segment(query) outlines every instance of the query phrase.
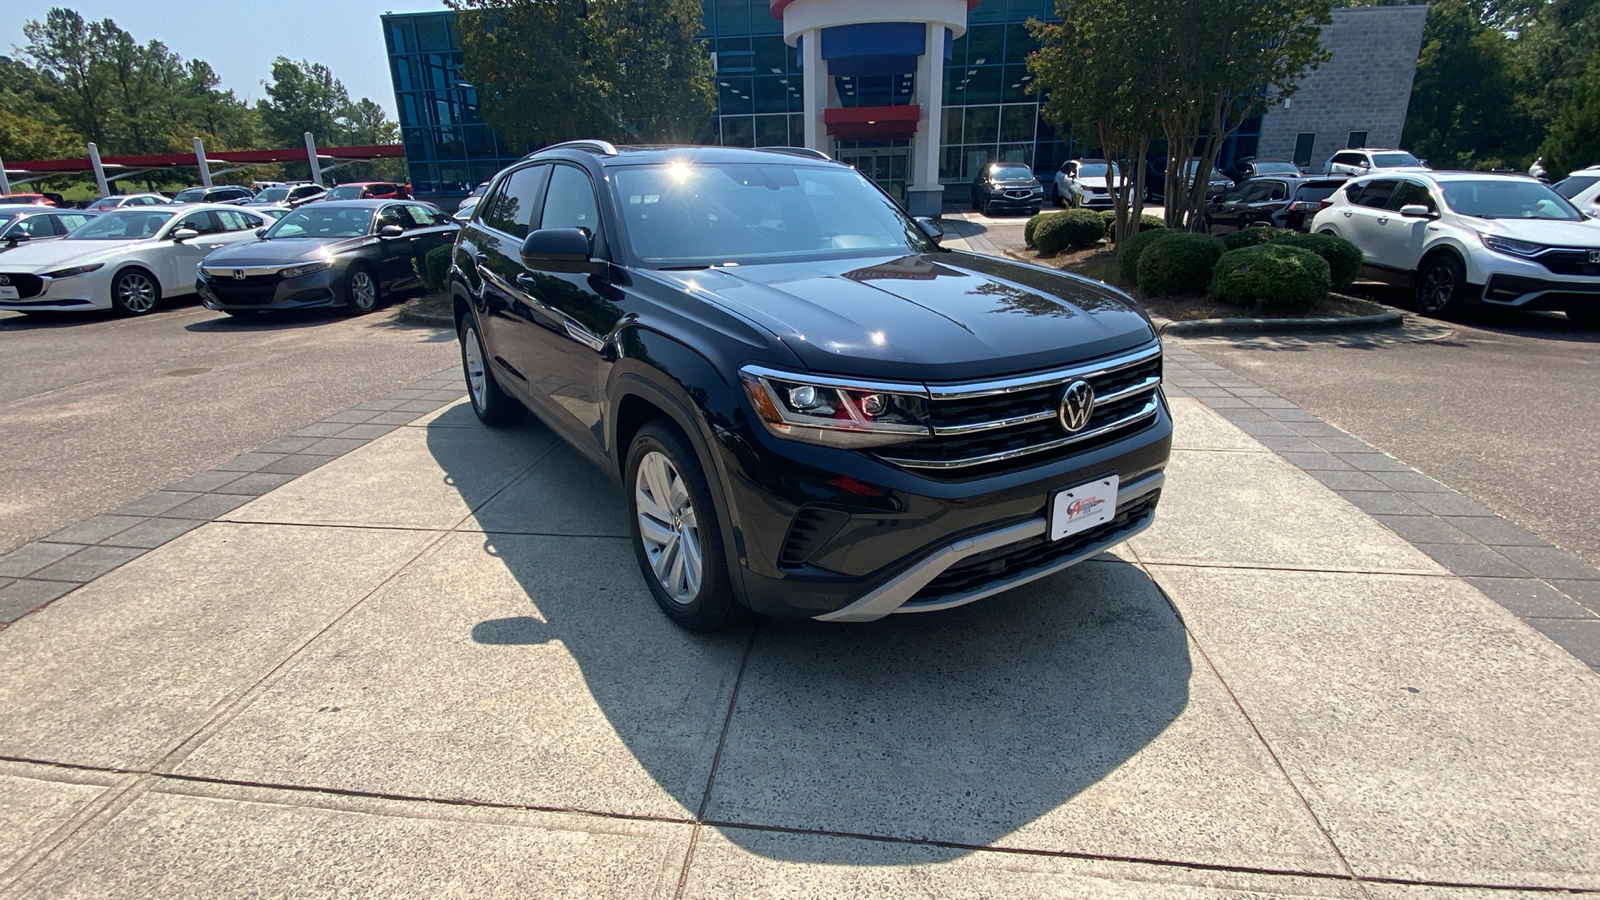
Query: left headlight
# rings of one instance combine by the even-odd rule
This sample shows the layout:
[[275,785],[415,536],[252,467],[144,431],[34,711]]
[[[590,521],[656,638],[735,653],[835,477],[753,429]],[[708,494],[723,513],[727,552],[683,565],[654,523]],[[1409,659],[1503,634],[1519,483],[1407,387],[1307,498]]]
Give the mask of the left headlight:
[[327,260],[284,269],[279,272],[283,278],[293,278],[331,268],[333,264]]
[[740,372],[744,388],[764,426],[775,436],[828,446],[851,449],[891,445],[930,438],[927,390],[918,385],[895,385],[790,374],[757,367],[743,367]]
[[44,277],[55,279],[59,279],[72,277],[93,272],[103,268],[104,264],[91,264],[93,265],[78,266],[44,273]]
[[1548,249],[1545,245],[1512,239],[1501,236],[1486,234],[1479,234],[1484,246],[1492,250],[1520,257],[1533,257]]

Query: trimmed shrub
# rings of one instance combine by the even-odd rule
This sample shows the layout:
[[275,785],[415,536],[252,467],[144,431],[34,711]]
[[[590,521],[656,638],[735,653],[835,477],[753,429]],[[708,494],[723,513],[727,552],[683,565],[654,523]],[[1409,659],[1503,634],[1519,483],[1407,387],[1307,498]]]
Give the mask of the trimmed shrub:
[[[1140,231],[1146,231],[1165,227],[1164,221],[1160,218],[1150,215],[1141,215],[1140,220]],[[1106,234],[1109,236],[1114,226],[1115,220],[1115,210],[1105,210],[1100,213],[1105,223]]]
[[1234,233],[1221,237],[1226,250],[1234,250],[1266,243],[1281,235],[1293,233],[1282,229],[1271,227],[1254,226],[1244,228]]
[[1329,264],[1323,257],[1309,250],[1279,242],[1274,242],[1226,252],[1217,262],[1210,289],[1212,295],[1226,302],[1259,308],[1293,310],[1308,308],[1329,293],[1331,281]]
[[453,245],[446,245],[429,250],[425,255],[423,270],[418,273],[429,293],[441,293],[446,289],[453,252]]
[[1294,232],[1283,232],[1272,238],[1272,242],[1311,251],[1326,260],[1330,267],[1332,290],[1342,291],[1348,288],[1358,275],[1363,264],[1363,255],[1359,248],[1347,240],[1333,235],[1319,234],[1305,234]]
[[1205,292],[1211,283],[1214,266],[1225,251],[1221,241],[1208,235],[1183,232],[1169,232],[1153,240],[1139,256],[1137,267],[1137,285],[1146,296],[1199,293]]
[[1041,223],[1048,218],[1060,214],[1056,212],[1041,212],[1029,218],[1025,224],[1024,229],[1025,246],[1033,249],[1036,245],[1036,230]]
[[1092,211],[1077,209],[1056,212],[1039,223],[1034,232],[1035,246],[1042,255],[1054,255],[1066,249],[1084,249],[1095,246],[1105,237],[1105,231],[1100,216]]
[[1117,245],[1116,257],[1119,283],[1129,285],[1136,283],[1139,258],[1147,246],[1155,239],[1171,232],[1163,227],[1143,229],[1129,236]]

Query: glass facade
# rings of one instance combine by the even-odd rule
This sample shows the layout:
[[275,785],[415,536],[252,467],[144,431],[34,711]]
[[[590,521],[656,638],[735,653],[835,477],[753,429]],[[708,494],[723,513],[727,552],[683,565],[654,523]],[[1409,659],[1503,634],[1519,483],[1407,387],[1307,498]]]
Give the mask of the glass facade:
[[506,147],[479,115],[476,91],[462,75],[463,57],[454,27],[453,11],[406,14],[384,14],[382,18],[401,131],[413,193],[426,197],[461,196],[527,152],[522,148]]

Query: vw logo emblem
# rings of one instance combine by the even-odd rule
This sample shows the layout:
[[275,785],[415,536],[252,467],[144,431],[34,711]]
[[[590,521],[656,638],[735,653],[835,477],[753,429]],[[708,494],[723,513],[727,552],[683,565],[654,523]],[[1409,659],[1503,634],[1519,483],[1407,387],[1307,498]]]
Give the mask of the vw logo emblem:
[[1093,387],[1086,381],[1078,380],[1071,383],[1066,389],[1060,402],[1058,417],[1063,429],[1071,434],[1079,433],[1087,426],[1092,417],[1095,403]]
[[1588,262],[1591,264],[1600,264],[1600,250],[1590,250],[1588,253]]
[[243,280],[247,277],[242,269],[234,269],[232,275],[232,277],[237,280]]

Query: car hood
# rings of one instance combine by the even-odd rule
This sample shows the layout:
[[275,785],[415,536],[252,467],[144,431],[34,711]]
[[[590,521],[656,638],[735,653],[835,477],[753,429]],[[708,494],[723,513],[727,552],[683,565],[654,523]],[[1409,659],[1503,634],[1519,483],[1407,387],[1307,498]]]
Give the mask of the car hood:
[[86,265],[98,262],[112,262],[119,258],[132,246],[151,243],[149,238],[139,240],[113,241],[53,240],[23,245],[5,253],[0,268],[14,272],[44,273],[75,265]]
[[1510,219],[1468,219],[1481,232],[1498,236],[1552,246],[1564,246],[1600,248],[1600,223],[1593,221],[1569,222],[1545,220]]
[[1144,346],[1156,336],[1148,320],[1132,299],[1105,284],[1033,266],[960,252],[938,252],[896,257],[873,257],[650,273],[676,287],[765,327],[791,348],[812,372],[898,380],[947,381],[1011,374],[1066,365]]
[[1004,190],[1027,189],[1041,187],[1040,183],[1035,179],[1027,180],[1003,181],[993,183],[996,190]]
[[378,238],[371,236],[353,238],[303,239],[284,239],[244,241],[220,248],[209,255],[205,261],[207,267],[287,265],[332,256],[362,248],[376,242]]

